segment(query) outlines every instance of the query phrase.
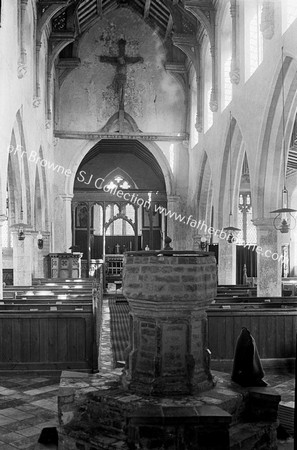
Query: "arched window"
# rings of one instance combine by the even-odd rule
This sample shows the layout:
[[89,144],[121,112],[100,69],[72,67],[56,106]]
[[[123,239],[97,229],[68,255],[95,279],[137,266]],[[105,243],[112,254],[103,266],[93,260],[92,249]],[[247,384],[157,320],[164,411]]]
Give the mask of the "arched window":
[[110,190],[115,189],[113,188],[127,189],[131,188],[131,186],[127,180],[122,176],[120,175],[115,175],[112,181],[111,179],[106,186]]
[[252,221],[252,204],[250,186],[250,182],[249,169],[246,154],[243,163],[240,187],[240,191],[238,205],[238,218],[237,223],[240,230],[238,237],[238,244],[252,244],[257,245],[257,230],[255,226]]

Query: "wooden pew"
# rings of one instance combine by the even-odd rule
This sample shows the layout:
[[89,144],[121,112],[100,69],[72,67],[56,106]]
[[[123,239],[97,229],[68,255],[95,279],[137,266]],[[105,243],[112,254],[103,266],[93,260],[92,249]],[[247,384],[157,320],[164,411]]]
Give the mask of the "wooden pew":
[[51,304],[42,302],[36,303],[19,302],[17,303],[10,302],[0,303],[0,311],[13,311],[17,310],[22,311],[67,311],[65,310],[74,311],[88,311],[92,312],[93,308],[92,303],[88,303],[84,304],[79,302],[80,303],[65,303],[59,304],[53,303]]
[[270,298],[270,302],[262,301],[258,301],[259,298],[251,299],[246,299],[252,301],[246,303],[242,302],[232,302],[227,303],[211,304],[207,310],[208,324],[208,347],[212,354],[212,360],[211,367],[214,369],[231,371],[232,367],[235,348],[237,339],[241,331],[242,327],[248,328],[255,340],[264,367],[292,370],[295,361],[297,321],[297,299],[291,301],[286,297]]
[[33,372],[57,373],[63,370],[75,370],[91,372],[97,364],[95,358],[93,345],[94,323],[92,311],[25,311],[16,310],[12,311],[0,311],[0,373],[11,373],[11,371]]
[[218,297],[231,296],[236,296],[243,297],[250,296],[254,297],[257,296],[257,290],[258,289],[243,285],[224,285],[226,286],[219,285],[217,288],[217,295]]
[[[98,361],[101,324],[103,284],[95,282],[88,283],[87,289],[77,288],[65,288],[65,280],[51,293],[53,286],[47,286],[40,290],[41,284],[35,287],[21,286],[14,286],[4,289],[5,295],[12,297],[0,300],[0,374],[9,374],[13,371],[47,373],[58,373],[62,370],[71,370],[93,372],[98,370]],[[33,295],[25,295],[29,291],[33,291]]]
[[269,296],[263,297],[243,297],[231,296],[229,297],[216,297],[213,302],[212,305],[221,304],[229,304],[240,303],[238,304],[247,303],[281,303],[279,304],[288,303],[296,303],[297,301],[297,297],[267,297]]

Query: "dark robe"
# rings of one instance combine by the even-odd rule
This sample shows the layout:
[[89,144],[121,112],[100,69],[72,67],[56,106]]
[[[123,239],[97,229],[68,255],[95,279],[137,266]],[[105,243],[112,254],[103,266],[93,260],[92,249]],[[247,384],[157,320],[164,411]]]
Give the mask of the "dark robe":
[[231,380],[243,386],[267,386],[267,383],[262,378],[264,377],[264,373],[254,338],[251,335],[248,329],[244,327],[241,332],[237,340],[235,351]]

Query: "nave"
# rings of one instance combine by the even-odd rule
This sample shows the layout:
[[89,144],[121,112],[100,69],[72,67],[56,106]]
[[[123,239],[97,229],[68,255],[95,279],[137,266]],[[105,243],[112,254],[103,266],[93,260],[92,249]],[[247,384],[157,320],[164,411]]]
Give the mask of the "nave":
[[[53,430],[58,425],[57,404],[57,397],[60,380],[60,376],[46,374],[37,376],[14,374],[7,376],[0,375],[0,450],[13,450],[17,448],[33,450],[55,449],[59,448],[53,442],[53,438],[46,444],[37,443],[44,428]],[[99,372],[104,373],[112,379],[115,367],[119,372],[123,364],[124,352],[128,339],[128,315],[129,311],[128,304],[119,292],[113,290],[104,295],[102,307],[102,332],[100,342]],[[286,411],[291,410],[294,396],[294,375],[282,372],[269,371],[265,374],[265,379],[271,387],[275,387],[282,397],[281,405],[283,413],[281,420],[292,427],[292,414],[286,416]],[[223,385],[222,390],[227,389],[231,373],[225,373],[213,371],[218,380],[219,385]],[[293,437],[278,439],[278,450],[293,450]]]

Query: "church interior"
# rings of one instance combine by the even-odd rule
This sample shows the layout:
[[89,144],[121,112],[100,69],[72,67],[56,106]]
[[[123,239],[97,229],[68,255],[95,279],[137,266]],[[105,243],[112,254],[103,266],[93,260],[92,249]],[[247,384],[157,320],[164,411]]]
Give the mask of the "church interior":
[[294,372],[296,352],[297,312],[297,0],[0,0],[0,112],[1,118],[0,215],[0,449],[139,449],[218,450],[294,448]]

